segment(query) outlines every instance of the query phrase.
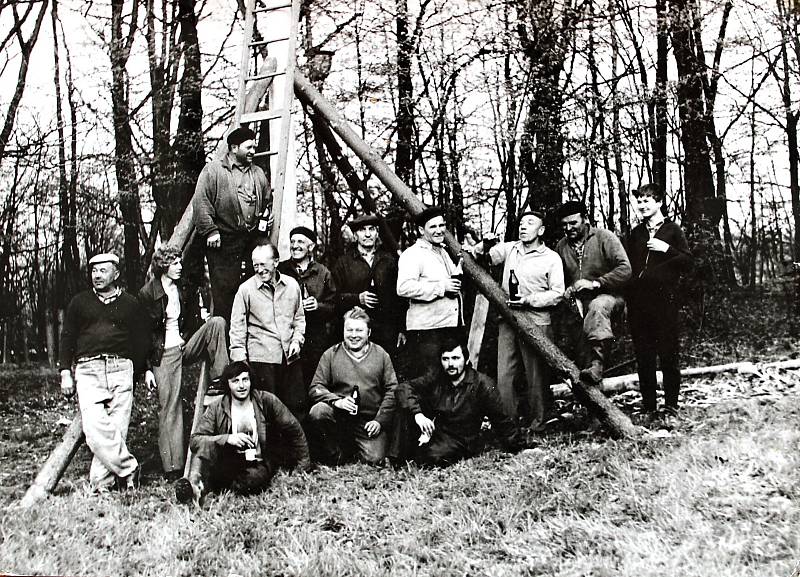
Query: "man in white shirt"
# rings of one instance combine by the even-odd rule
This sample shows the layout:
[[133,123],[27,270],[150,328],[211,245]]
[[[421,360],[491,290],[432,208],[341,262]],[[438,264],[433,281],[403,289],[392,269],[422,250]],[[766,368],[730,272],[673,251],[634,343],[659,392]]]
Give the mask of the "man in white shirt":
[[438,207],[428,207],[415,218],[420,236],[415,243],[401,254],[398,264],[397,295],[410,300],[406,318],[407,339],[416,370],[414,376],[438,369],[440,344],[447,337],[459,338],[463,332],[463,320],[461,286],[461,269],[452,260],[444,248],[444,238],[446,227],[443,210]]

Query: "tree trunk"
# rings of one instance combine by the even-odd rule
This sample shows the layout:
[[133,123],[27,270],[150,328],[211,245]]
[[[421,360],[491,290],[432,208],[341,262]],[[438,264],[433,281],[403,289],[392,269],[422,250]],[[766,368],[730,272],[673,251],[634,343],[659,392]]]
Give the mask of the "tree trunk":
[[409,32],[409,13],[407,0],[396,0],[397,67],[397,89],[398,99],[397,122],[397,140],[395,160],[395,171],[399,178],[414,190],[412,149],[414,140],[414,134],[412,64],[414,49],[413,37]]
[[667,0],[656,0],[657,34],[657,52],[655,96],[654,100],[655,132],[652,144],[653,166],[653,181],[666,192],[667,186],[667,94],[668,70],[668,25]]

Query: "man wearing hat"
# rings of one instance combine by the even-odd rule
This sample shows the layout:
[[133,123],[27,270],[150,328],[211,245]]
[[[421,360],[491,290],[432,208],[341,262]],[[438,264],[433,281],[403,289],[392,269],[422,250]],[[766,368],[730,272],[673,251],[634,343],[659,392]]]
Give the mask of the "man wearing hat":
[[435,370],[439,367],[439,351],[441,343],[447,337],[459,338],[463,333],[463,319],[462,315],[460,269],[452,260],[444,248],[444,238],[446,227],[443,210],[438,207],[428,207],[415,218],[420,236],[415,243],[401,254],[398,263],[397,295],[410,300],[406,318],[407,335],[415,369],[415,376]]
[[228,152],[221,160],[212,161],[206,165],[199,176],[193,201],[194,221],[197,232],[205,241],[215,316],[221,316],[229,323],[233,299],[240,283],[253,274],[248,258],[254,244],[253,237],[260,217],[270,212],[272,201],[270,186],[264,171],[253,163],[256,144],[256,134],[248,128],[237,128],[227,136]]
[[557,210],[556,216],[564,230],[565,236],[557,243],[556,250],[563,262],[566,286],[565,299],[574,302],[582,318],[582,340],[584,347],[588,349],[588,364],[581,374],[596,384],[600,383],[614,337],[611,322],[613,312],[624,309],[624,301],[619,293],[631,276],[631,266],[621,241],[610,231],[594,227],[589,224],[585,205],[578,201],[568,201]]
[[378,344],[392,356],[397,351],[398,339],[403,340],[405,302],[397,296],[396,290],[398,265],[396,256],[379,245],[379,217],[373,214],[363,214],[355,218],[349,225],[354,234],[356,242],[336,263],[332,271],[338,294],[338,303],[342,314],[356,306],[361,306],[367,311],[371,319],[371,341]]
[[[119,259],[115,254],[106,253],[93,256],[89,262],[92,288],[73,297],[67,309],[61,335],[59,363],[61,379],[61,392],[69,398],[77,391],[83,430],[89,447],[94,455],[90,469],[90,483],[97,492],[108,491],[116,482],[122,489],[132,489],[138,485],[139,464],[127,448],[126,439],[132,409],[134,376],[144,372],[146,352],[149,341],[147,316],[137,299],[117,286],[119,275]],[[153,382],[153,374],[147,370],[146,381]]]
[[307,388],[314,375],[321,355],[330,344],[330,324],[334,317],[336,290],[330,269],[315,261],[313,255],[317,240],[315,232],[306,226],[297,226],[290,231],[290,249],[291,257],[278,265],[279,272],[296,280],[300,286],[306,322],[305,341],[300,360],[303,372],[303,381]]

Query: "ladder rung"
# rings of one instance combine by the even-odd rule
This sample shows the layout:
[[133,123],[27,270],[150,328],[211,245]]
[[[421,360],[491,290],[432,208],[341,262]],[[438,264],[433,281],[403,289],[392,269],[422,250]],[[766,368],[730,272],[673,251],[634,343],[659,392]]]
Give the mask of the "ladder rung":
[[278,37],[271,39],[262,40],[250,42],[249,45],[251,47],[257,47],[279,42],[287,41],[291,38],[287,36],[285,37]]
[[275,71],[269,73],[246,77],[245,81],[253,81],[266,79],[275,77],[286,74],[286,71]]
[[268,3],[261,7],[255,8],[254,13],[261,13],[280,9],[285,8],[292,8],[292,1],[280,0],[277,2],[272,4]]
[[283,115],[284,109],[274,109],[272,110],[265,110],[246,113],[242,114],[239,121],[242,124],[280,118]]
[[276,150],[266,150],[268,151],[256,152],[253,156],[257,158],[277,155],[279,152]]

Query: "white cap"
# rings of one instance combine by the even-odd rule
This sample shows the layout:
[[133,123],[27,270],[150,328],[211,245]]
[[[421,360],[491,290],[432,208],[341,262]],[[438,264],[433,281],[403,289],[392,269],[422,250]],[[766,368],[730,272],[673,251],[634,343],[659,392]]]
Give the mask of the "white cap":
[[116,266],[118,266],[120,261],[116,255],[112,253],[101,253],[92,257],[89,261],[89,266],[96,265],[94,264],[108,263],[108,262],[112,263]]

